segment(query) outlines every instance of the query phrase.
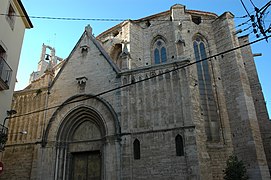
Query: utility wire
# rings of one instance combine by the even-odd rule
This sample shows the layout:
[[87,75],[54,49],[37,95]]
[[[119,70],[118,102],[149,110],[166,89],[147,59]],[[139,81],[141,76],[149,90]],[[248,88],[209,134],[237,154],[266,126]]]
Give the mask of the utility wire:
[[[29,18],[35,19],[39,19],[56,20],[73,21],[96,21],[113,22],[131,21],[138,22],[145,22],[150,21],[148,22],[155,21],[166,22],[170,22],[173,20],[168,19],[164,19],[156,20],[158,19],[153,20],[143,19],[136,20],[128,19],[119,19],[101,18],[83,18],[65,17],[59,17],[41,16],[29,16]],[[234,29],[235,29],[249,23],[250,19],[238,25],[236,25]],[[23,16],[14,14],[14,15],[11,16],[20,17],[25,17],[27,16]],[[240,17],[234,17],[237,18],[245,18],[249,16],[245,15]],[[214,19],[200,19],[204,21],[207,20],[214,21]],[[191,21],[191,19],[183,19],[182,22],[185,21]],[[9,16],[11,15],[5,14],[0,14],[0,15]],[[178,21],[180,20],[176,20],[174,21]]]
[[[233,18],[235,18],[240,19],[249,17],[249,15],[242,15],[244,16],[239,16]],[[255,9],[249,13],[250,14],[254,13],[255,11]]]
[[[266,11],[269,7],[271,5],[271,1],[270,1],[267,3],[261,8],[260,9],[256,7],[252,0],[250,0],[250,1],[254,8],[254,11],[257,13],[251,15],[248,11],[245,5],[242,0],[240,0],[252,23],[254,34],[256,34],[256,37],[259,38],[261,34],[266,38],[266,42],[268,39],[266,34],[271,32],[271,23],[270,25],[267,29],[265,26],[265,22],[264,20],[266,16],[269,12],[266,13]],[[259,30],[259,34],[258,32]]]
[[250,26],[242,30],[242,32],[249,30],[252,26],[251,24]]
[[240,27],[244,25],[249,23],[250,21],[250,19],[242,23],[235,26],[235,28]]
[[264,9],[266,9],[264,11],[271,5],[271,1],[270,1],[260,9],[258,10],[261,11]]
[[[162,19],[151,19],[153,20],[143,19],[136,20],[128,19],[123,19],[119,18],[115,19],[107,18],[84,18],[66,17],[59,17],[41,16],[27,16],[31,19],[39,19],[52,20],[56,20],[73,21],[96,21],[111,22],[115,22],[132,21],[138,22],[157,21],[163,22],[170,21],[178,21],[180,20]],[[13,14],[15,15],[3,14],[4,13],[0,14],[0,15],[7,16],[23,17],[27,17],[25,16],[24,16]],[[247,20],[247,21],[235,26],[235,28],[242,26],[246,24],[251,20]],[[200,20],[207,21],[213,21],[216,19],[212,19],[208,18],[210,19],[202,19]],[[246,18],[249,16],[247,15],[243,15],[245,16],[237,17],[233,17],[236,18]],[[184,19],[180,21],[191,21],[191,19]]]
[[[211,56],[198,61],[195,61],[191,63],[177,67],[176,67],[171,70],[151,76],[147,78],[133,82],[114,88],[104,91],[92,96],[68,102],[63,103],[63,104],[50,107],[38,110],[23,114],[15,116],[9,117],[8,119],[16,118],[29,115],[36,113],[53,109],[66,105],[74,103],[83,101],[100,96],[114,91],[117,90],[134,85],[135,84],[143,82],[168,73],[184,68],[190,66],[207,60],[212,58],[216,58],[217,57],[236,50],[242,48],[256,43],[266,39],[266,37],[264,37],[256,40],[231,49],[225,51]],[[271,36],[270,34],[267,38],[270,38]]]
[[247,18],[249,16],[247,15],[243,15],[245,16],[233,17],[239,19],[243,18]]
[[[103,18],[82,18],[66,17],[59,17],[43,16],[28,16],[29,18],[34,19],[39,19],[56,20],[61,20],[78,21],[125,21],[130,19],[119,19]],[[27,16],[23,16],[14,14],[12,15],[1,13],[0,15],[7,16],[21,17],[25,18]]]
[[254,8],[256,8],[256,7],[252,0],[250,0],[250,1]]
[[242,0],[240,0],[241,3],[246,12],[249,17],[251,17],[250,14]]
[[[57,20],[74,21],[109,21],[107,22],[113,21],[117,22],[128,21],[143,21],[141,22],[148,21],[178,21],[180,20],[163,19],[151,19],[153,20],[144,19],[140,20],[142,19],[137,20],[127,19],[115,18],[117,19],[111,18],[84,18],[66,17],[61,17],[43,16],[28,16],[31,19],[38,19],[53,20]],[[16,15],[17,14],[12,15],[1,13],[0,15],[7,16],[21,17],[25,17],[27,16]],[[213,21],[215,19],[208,18],[210,19],[206,18],[208,19],[200,19],[203,20],[209,20]],[[189,21],[191,20],[186,20]]]

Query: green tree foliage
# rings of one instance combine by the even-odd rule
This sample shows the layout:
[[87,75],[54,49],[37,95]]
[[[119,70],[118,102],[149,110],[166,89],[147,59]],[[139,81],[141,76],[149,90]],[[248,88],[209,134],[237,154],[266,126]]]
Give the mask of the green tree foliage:
[[233,155],[232,156],[231,155],[227,161],[227,166],[224,172],[224,180],[247,180],[248,178],[246,168],[243,162],[238,160],[237,156]]

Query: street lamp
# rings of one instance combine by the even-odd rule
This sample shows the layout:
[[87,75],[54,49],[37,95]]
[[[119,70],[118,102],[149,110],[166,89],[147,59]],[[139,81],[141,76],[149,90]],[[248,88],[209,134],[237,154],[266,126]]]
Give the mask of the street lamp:
[[12,133],[8,133],[8,135],[16,135],[20,134],[23,135],[27,135],[29,133],[25,130],[23,130],[18,132]]
[[25,135],[29,132],[25,131],[27,130],[23,130],[19,132],[20,134]]
[[13,115],[17,113],[17,111],[12,109],[7,111],[7,116],[4,120],[3,125],[5,128],[5,123],[7,119],[8,119]]
[[17,111],[15,110],[8,110],[7,112],[7,116],[4,120],[3,125],[0,125],[1,130],[0,133],[0,151],[3,151],[8,138],[8,129],[9,128],[5,127],[5,123],[7,119],[8,119],[13,115],[17,113]]

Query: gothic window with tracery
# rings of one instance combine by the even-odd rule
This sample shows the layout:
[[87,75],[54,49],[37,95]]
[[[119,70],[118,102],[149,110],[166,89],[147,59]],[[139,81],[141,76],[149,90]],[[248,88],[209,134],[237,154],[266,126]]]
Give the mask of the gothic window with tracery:
[[206,123],[205,124],[206,131],[207,135],[207,139],[211,141],[218,141],[219,139],[219,130],[217,109],[214,92],[213,85],[211,77],[211,70],[209,67],[208,61],[206,60],[207,56],[206,46],[204,40],[199,36],[194,39],[193,45],[195,57],[197,69],[198,81],[198,85],[200,97],[201,106],[202,114],[204,117]]
[[167,54],[166,45],[163,39],[159,38],[160,39],[157,39],[153,45],[154,60],[154,64],[158,64],[165,63],[167,60]]

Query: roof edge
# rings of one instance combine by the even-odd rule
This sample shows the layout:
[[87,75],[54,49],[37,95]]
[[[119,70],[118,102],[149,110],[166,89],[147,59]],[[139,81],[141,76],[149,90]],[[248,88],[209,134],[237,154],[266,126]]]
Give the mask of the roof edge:
[[26,28],[30,29],[33,28],[33,25],[23,5],[21,1],[22,0],[14,0],[14,2],[17,8],[18,9],[21,16],[26,27]]
[[84,37],[84,36],[88,36],[86,37],[89,38],[102,54],[106,60],[110,65],[117,75],[121,72],[120,71],[118,67],[114,64],[110,57],[102,47],[98,41],[93,35],[88,33],[86,28],[82,34],[74,47],[67,58],[65,60],[63,63],[63,64],[58,73],[53,80],[49,86],[49,92],[59,77],[66,65],[69,61],[73,54],[76,50],[77,46],[78,48],[80,43],[81,42]]
[[[97,36],[95,37],[98,39],[99,39],[104,35],[110,32],[115,29],[120,28],[123,23],[126,22],[139,22],[152,19],[158,17],[168,14],[170,14],[171,10],[172,9],[164,11],[163,11],[159,13],[158,13],[148,16],[138,19],[134,20],[131,19],[123,21],[120,23],[104,31]],[[197,10],[193,10],[185,9],[185,12],[191,14],[197,14],[213,16],[214,18],[218,18],[220,16],[216,14],[211,12]],[[173,7],[172,5],[171,9]]]
[[209,12],[205,11],[193,10],[186,10],[187,13],[195,14],[199,14],[213,16],[216,18],[219,17],[216,13]]

